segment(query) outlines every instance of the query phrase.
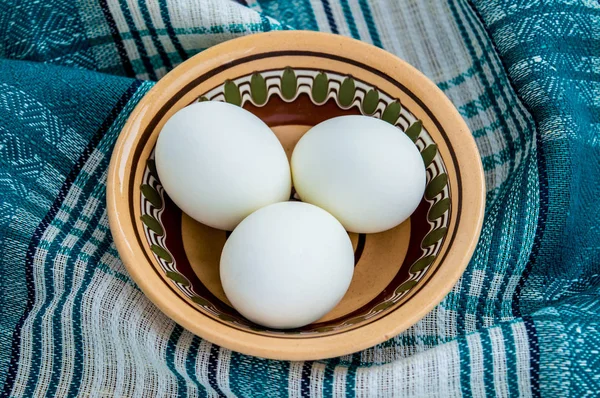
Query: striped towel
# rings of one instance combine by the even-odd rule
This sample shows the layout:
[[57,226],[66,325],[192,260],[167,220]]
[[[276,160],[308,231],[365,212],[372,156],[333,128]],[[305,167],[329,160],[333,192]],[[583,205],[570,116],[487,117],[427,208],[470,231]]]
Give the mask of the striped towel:
[[[600,207],[600,3],[596,0],[219,0],[0,0],[0,395],[9,397],[333,396],[502,396],[595,397],[600,392]],[[479,245],[463,277],[444,301],[414,327],[386,342],[356,354],[323,361],[291,362],[264,360],[229,351],[194,336],[162,314],[132,282],[118,256],[108,228],[105,200],[107,166],[115,140],[134,106],[161,76],[188,57],[210,46],[241,35],[280,29],[311,29],[351,36],[393,52],[424,72],[448,95],[470,126],[483,160],[488,191],[486,215]]]

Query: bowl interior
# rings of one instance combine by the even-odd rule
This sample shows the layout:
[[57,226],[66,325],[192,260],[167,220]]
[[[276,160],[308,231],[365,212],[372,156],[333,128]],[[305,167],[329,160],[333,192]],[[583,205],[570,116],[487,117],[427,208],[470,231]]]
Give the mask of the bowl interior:
[[[307,338],[321,335],[341,333],[375,321],[401,306],[423,286],[439,266],[445,253],[444,244],[457,225],[451,221],[456,200],[451,176],[455,169],[449,144],[439,124],[431,122],[432,112],[400,86],[387,83],[373,77],[373,72],[355,65],[351,68],[341,68],[336,64],[315,62],[314,58],[305,62],[280,57],[274,62],[249,61],[225,73],[217,73],[199,84],[192,84],[165,104],[165,114],[147,127],[150,139],[142,140],[132,165],[132,172],[138,179],[132,179],[133,202],[131,211],[136,233],[153,268],[170,288],[201,313],[221,323],[254,334],[294,338]],[[219,257],[229,233],[208,227],[195,221],[184,213],[169,199],[158,178],[153,158],[156,136],[167,119],[166,114],[197,101],[226,101],[242,107],[255,114],[271,127],[290,156],[297,141],[312,126],[330,118],[343,115],[360,114],[382,119],[396,126],[399,134],[407,134],[419,149],[427,169],[426,194],[410,219],[392,230],[377,234],[350,234],[355,250],[355,274],[349,290],[337,307],[319,321],[299,329],[282,331],[269,329],[249,322],[230,306],[219,281]]]

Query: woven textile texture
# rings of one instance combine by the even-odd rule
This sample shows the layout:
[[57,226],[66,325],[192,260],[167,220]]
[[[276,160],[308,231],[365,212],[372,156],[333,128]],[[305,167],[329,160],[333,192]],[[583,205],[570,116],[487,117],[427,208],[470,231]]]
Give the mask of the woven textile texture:
[[[316,396],[405,396],[410,397],[501,396],[596,397],[600,392],[600,209],[597,203],[600,191],[600,2],[594,0],[131,0],[0,0],[0,397],[27,397]],[[486,214],[480,242],[465,274],[444,301],[413,327],[389,341],[359,353],[325,361],[291,362],[265,360],[236,353],[201,340],[173,322],[149,302],[129,277],[115,249],[108,227],[105,200],[107,168],[113,145],[128,115],[154,82],[179,63],[203,49],[238,36],[279,29],[311,29],[347,35],[384,48],[419,68],[449,96],[472,130],[483,160],[488,191]]]

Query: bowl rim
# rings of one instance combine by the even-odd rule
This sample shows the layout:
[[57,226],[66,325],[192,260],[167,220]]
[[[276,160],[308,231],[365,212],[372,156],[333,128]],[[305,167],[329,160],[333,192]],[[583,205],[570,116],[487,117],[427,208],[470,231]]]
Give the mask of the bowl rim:
[[[442,91],[422,73],[396,56],[372,45],[339,35],[308,31],[275,31],[240,37],[212,47],[196,55],[178,66],[162,78],[139,102],[129,117],[116,143],[110,163],[107,184],[107,206],[110,228],[119,254],[128,272],[147,297],[169,317],[193,333],[213,343],[248,355],[281,360],[311,360],[328,358],[356,352],[390,339],[416,323],[440,303],[462,275],[476,247],[483,222],[485,203],[485,180],[479,152],[468,127],[454,106]],[[452,146],[463,174],[459,188],[462,193],[463,207],[470,210],[464,212],[453,243],[444,262],[438,269],[408,301],[385,316],[360,328],[325,336],[318,336],[308,339],[281,339],[271,336],[256,335],[230,327],[216,321],[187,305],[180,305],[186,302],[167,286],[157,273],[152,271],[134,237],[129,215],[126,188],[131,175],[128,161],[135,150],[134,140],[142,131],[143,123],[155,109],[168,102],[173,87],[184,86],[212,65],[220,65],[251,54],[277,50],[284,49],[359,54],[360,58],[378,66],[379,70],[392,77],[402,75],[402,80],[421,101],[435,104],[435,115],[451,133]]]

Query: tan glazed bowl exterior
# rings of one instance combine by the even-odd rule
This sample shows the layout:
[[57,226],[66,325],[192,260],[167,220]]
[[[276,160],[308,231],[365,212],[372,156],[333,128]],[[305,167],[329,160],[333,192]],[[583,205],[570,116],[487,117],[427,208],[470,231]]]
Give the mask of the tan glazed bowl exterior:
[[[206,50],[180,65],[159,81],[137,105],[118,139],[110,165],[107,197],[110,226],[118,251],[131,276],[150,300],[172,319],[197,335],[221,346],[250,355],[283,360],[312,360],[344,355],[364,349],[392,338],[418,321],[443,299],[460,277],[473,254],[482,225],[485,197],[484,176],[478,150],[465,122],[441,90],[416,69],[391,54],[365,43],[335,35],[300,31],[285,31],[259,34],[235,39]],[[420,151],[427,170],[427,187],[421,203],[410,219],[392,230],[372,235],[350,234],[355,250],[355,274],[350,288],[338,306],[322,319],[302,328],[284,331],[268,329],[247,321],[232,308],[221,288],[218,265],[221,251],[229,233],[204,226],[181,212],[164,192],[154,165],[154,145],[164,123],[178,110],[192,103],[206,100],[225,101],[241,106],[259,117],[273,129],[289,156],[298,139],[312,126],[328,118],[349,114],[360,114],[380,118],[398,127],[398,134],[408,134]]]

